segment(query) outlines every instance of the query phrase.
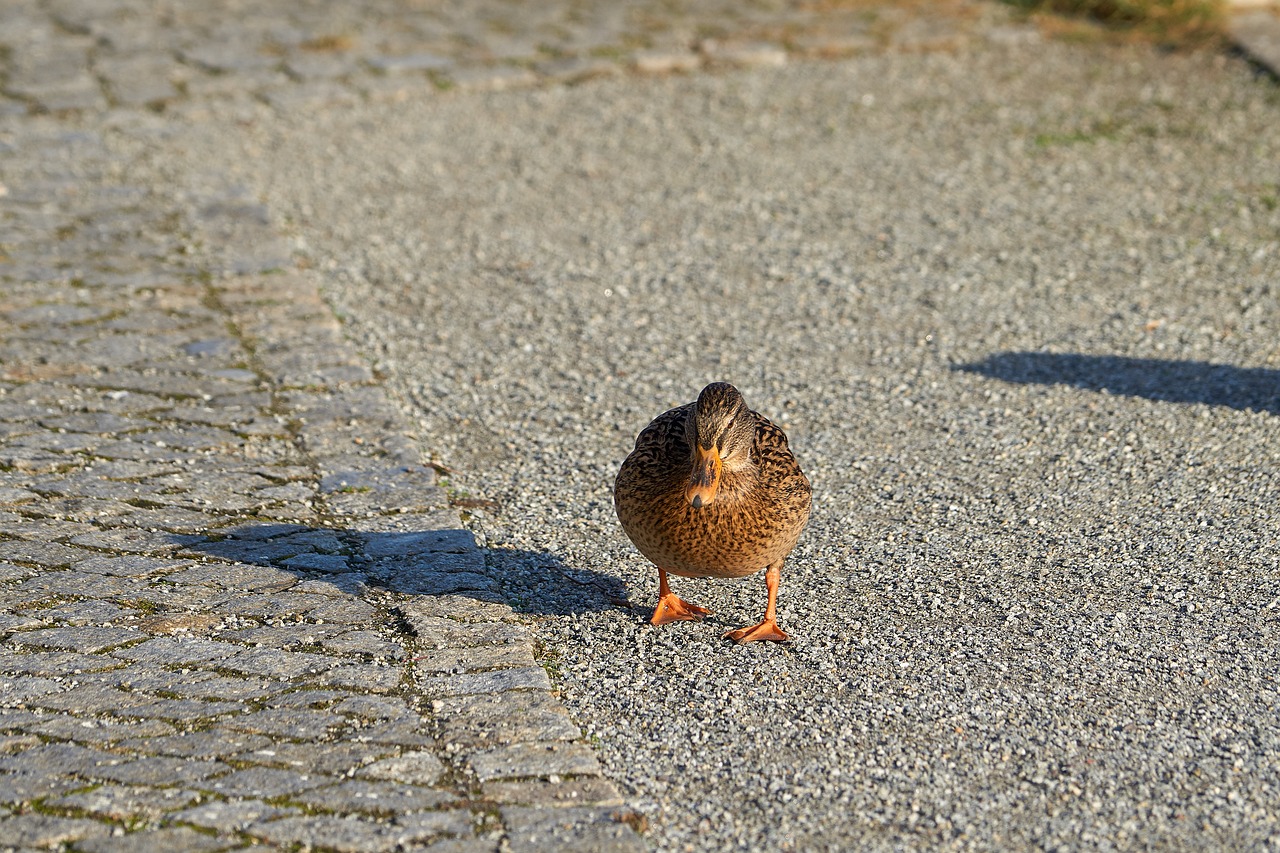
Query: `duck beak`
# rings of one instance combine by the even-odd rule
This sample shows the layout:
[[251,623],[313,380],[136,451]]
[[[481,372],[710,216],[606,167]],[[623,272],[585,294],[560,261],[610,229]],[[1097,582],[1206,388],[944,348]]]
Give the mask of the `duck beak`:
[[686,489],[686,499],[696,509],[713,502],[716,498],[723,462],[715,448],[705,449],[695,445],[694,469]]

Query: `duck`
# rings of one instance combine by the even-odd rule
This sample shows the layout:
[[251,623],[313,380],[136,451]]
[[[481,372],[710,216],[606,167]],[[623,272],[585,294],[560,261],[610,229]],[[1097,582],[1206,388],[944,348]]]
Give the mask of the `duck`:
[[785,431],[748,406],[736,386],[719,380],[705,386],[694,401],[663,412],[639,433],[634,448],[621,464],[614,485],[614,505],[621,527],[636,549],[659,570],[659,600],[649,621],[654,625],[701,619],[712,611],[681,599],[671,591],[667,574],[691,578],[743,578],[763,570],[768,597],[764,617],[758,624],[725,632],[724,636],[738,643],[790,640],[775,620],[782,565],[797,544],[811,512],[811,486],[789,446]]

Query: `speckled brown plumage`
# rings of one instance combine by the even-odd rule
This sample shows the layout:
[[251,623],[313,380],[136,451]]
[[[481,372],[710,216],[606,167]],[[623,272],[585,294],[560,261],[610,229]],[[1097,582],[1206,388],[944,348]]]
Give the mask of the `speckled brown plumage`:
[[[615,507],[623,528],[636,547],[661,570],[687,577],[739,578],[769,567],[770,605],[767,621],[771,622],[777,574],[807,523],[810,511],[810,485],[791,452],[784,432],[763,416],[749,409],[736,389],[727,383],[713,383],[703,390],[697,401],[662,413],[639,434],[633,451],[622,464],[615,485]],[[687,605],[693,612],[662,619],[655,610],[654,623],[701,616],[702,609]],[[773,625],[778,636],[745,637],[749,639],[786,639]],[[699,459],[709,460],[701,473]],[[706,496],[704,505],[692,496]]]

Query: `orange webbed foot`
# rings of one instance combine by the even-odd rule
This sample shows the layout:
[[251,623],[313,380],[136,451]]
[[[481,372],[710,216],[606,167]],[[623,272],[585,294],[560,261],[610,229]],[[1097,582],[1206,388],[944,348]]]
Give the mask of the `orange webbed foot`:
[[677,621],[699,620],[705,616],[710,615],[711,611],[705,608],[684,601],[672,593],[662,594],[650,620],[652,625],[662,625]]
[[774,620],[770,619],[755,625],[725,632],[724,637],[731,639],[740,644],[756,641],[764,641],[785,642],[789,641],[789,636],[779,628]]

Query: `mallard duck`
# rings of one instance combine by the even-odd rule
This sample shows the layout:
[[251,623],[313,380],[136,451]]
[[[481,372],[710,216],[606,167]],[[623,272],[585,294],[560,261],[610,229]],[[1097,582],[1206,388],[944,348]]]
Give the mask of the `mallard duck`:
[[682,600],[669,588],[667,573],[688,577],[740,578],[766,568],[767,604],[764,619],[755,625],[727,632],[725,636],[742,643],[760,640],[785,641],[789,638],[776,624],[776,600],[783,562],[795,545],[809,518],[812,488],[790,450],[785,433],[765,417],[749,409],[738,390],[726,381],[706,385],[695,401],[658,415],[639,435],[633,450],[620,467],[614,490],[615,509],[625,533],[641,553],[656,565],[659,575],[659,601],[650,620],[653,625],[703,618],[709,610]]

